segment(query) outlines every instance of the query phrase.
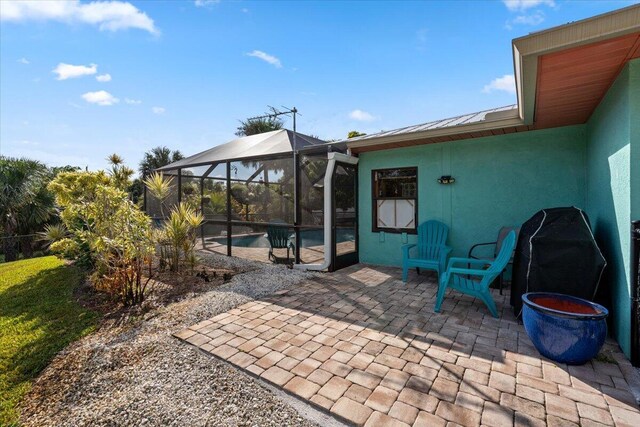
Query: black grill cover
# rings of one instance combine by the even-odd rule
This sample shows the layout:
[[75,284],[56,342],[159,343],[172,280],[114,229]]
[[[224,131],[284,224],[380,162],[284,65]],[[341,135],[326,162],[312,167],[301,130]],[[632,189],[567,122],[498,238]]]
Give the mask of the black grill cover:
[[587,215],[580,209],[574,207],[543,209],[522,225],[514,256],[511,302],[516,316],[520,316],[522,305],[521,297],[525,292],[542,291],[555,292],[593,300],[603,272],[606,262],[593,236]]

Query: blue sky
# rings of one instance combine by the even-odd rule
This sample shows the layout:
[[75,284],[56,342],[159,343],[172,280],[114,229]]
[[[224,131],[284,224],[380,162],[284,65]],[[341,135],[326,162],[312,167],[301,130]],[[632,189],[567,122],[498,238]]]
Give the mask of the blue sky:
[[351,129],[370,133],[515,103],[511,40],[528,33],[613,10],[634,3],[629,1],[510,0],[485,2],[351,2],[151,1],[0,2],[0,155],[25,156],[54,165],[72,164],[92,169],[105,168],[107,155],[116,151],[134,168],[146,150],[162,144],[190,155],[232,139],[239,120],[264,112],[268,106],[296,106],[300,112],[298,131],[326,138],[343,138]]

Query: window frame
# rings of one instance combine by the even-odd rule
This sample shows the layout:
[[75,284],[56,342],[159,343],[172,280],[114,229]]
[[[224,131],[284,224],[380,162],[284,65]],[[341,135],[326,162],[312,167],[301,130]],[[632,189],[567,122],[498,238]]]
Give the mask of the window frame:
[[[371,184],[372,206],[372,232],[377,233],[382,232],[399,234],[403,233],[412,234],[417,234],[418,218],[419,178],[417,166],[405,166],[399,167],[373,169],[371,172]],[[415,170],[415,198],[395,197],[378,197],[376,189],[376,181],[375,179],[376,173],[397,170]],[[413,200],[415,204],[414,215],[415,228],[398,228],[378,227],[378,220],[377,216],[378,206],[378,200]]]

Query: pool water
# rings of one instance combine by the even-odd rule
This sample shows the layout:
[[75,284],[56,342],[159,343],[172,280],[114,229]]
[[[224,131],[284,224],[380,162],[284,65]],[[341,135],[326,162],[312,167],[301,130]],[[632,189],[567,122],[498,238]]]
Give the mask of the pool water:
[[[269,243],[266,237],[266,233],[256,233],[254,234],[232,236],[232,246],[238,247],[259,248],[269,248]],[[324,231],[320,229],[318,230],[304,230],[300,232],[302,244],[302,247],[308,248],[309,247],[320,246],[324,244]],[[336,231],[338,243],[350,241],[355,241],[355,234],[353,229],[339,229]],[[223,245],[227,244],[227,237],[216,237],[209,240]]]

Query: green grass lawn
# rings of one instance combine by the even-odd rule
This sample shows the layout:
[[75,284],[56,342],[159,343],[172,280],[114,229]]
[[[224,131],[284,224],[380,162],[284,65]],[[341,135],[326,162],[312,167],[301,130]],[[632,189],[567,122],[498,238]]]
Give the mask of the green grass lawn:
[[0,264],[0,426],[16,424],[19,416],[16,406],[31,386],[31,382],[47,365],[56,354],[71,342],[92,331],[97,323],[98,315],[80,306],[73,298],[73,290],[83,281],[83,273],[75,267],[66,265],[53,256],[44,257]]

